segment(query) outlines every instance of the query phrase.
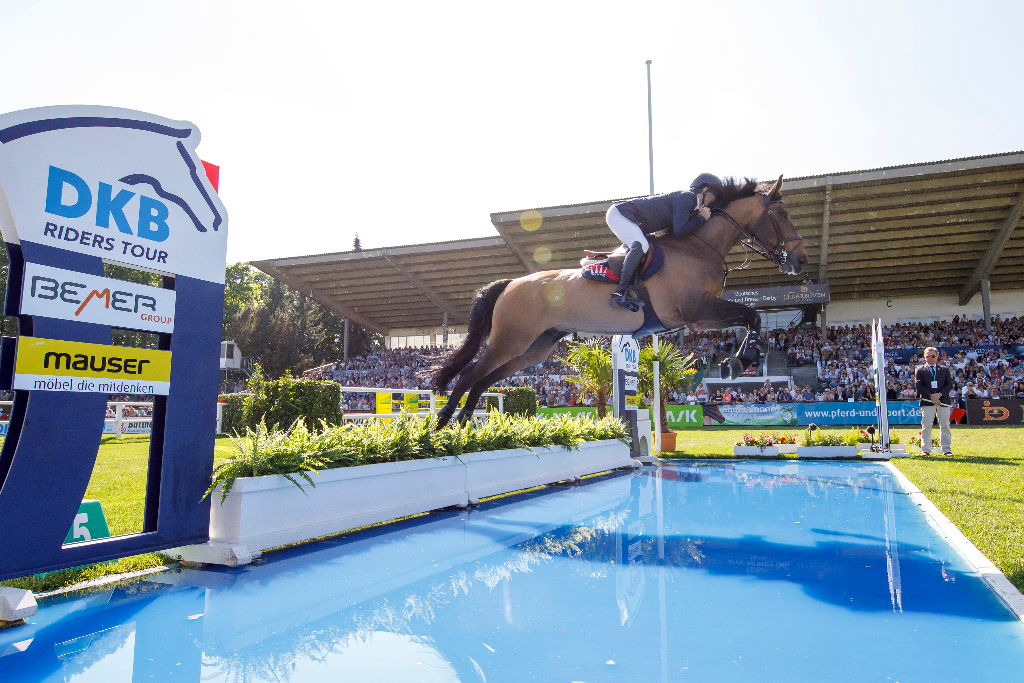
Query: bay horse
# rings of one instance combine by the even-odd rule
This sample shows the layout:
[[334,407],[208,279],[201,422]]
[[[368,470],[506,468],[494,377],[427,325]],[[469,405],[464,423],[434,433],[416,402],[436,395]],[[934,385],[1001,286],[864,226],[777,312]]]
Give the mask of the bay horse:
[[[644,325],[645,315],[612,305],[610,296],[617,285],[585,279],[579,268],[538,272],[513,280],[498,280],[477,291],[472,305],[468,333],[462,345],[443,359],[431,379],[433,389],[443,396],[451,379],[458,377],[445,406],[438,413],[438,430],[450,421],[461,398],[469,393],[458,418],[461,423],[469,419],[481,394],[498,381],[548,358],[558,341],[568,333],[633,334]],[[659,331],[687,326],[692,332],[745,325],[748,334],[734,357],[722,362],[722,376],[739,376],[758,356],[757,344],[761,327],[760,316],[754,308],[721,299],[727,273],[725,257],[741,241],[789,274],[799,274],[808,261],[807,252],[781,198],[782,176],[768,190],[759,193],[756,182],[727,179],[711,208],[713,214],[693,235],[656,237],[664,255],[664,267],[645,282],[653,310],[664,326]],[[489,335],[490,343],[477,361],[474,356]]]

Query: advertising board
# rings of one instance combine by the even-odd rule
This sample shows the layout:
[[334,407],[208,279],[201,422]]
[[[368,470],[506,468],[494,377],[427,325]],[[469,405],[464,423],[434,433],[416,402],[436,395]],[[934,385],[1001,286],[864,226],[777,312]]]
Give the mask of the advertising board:
[[226,257],[227,215],[195,152],[201,138],[198,128],[187,121],[177,121],[142,112],[99,106],[55,106],[13,112],[0,116],[0,181],[8,204],[0,212],[0,228],[7,243],[33,242],[108,260],[223,284]]
[[973,399],[965,401],[969,424],[991,426],[1014,425],[1024,424],[1024,400],[1018,399]]
[[[228,216],[209,177],[217,168],[203,164],[195,153],[201,136],[195,125],[141,112],[102,106],[56,106],[0,114],[0,227],[9,259],[4,314],[20,318],[22,336],[16,345],[5,340],[0,357],[0,387],[15,390],[0,469],[0,580],[204,542],[209,538],[210,503],[199,503],[209,483],[214,447]],[[108,395],[112,394],[160,394],[153,406],[143,532],[67,545],[63,542],[87,490],[95,463],[96,435],[103,429]],[[106,278],[111,262],[162,275],[160,291]],[[159,334],[159,351],[110,345],[114,327]]]
[[758,308],[770,308],[828,303],[830,299],[829,284],[802,284],[800,285],[762,288],[727,290],[722,293],[722,299]]
[[29,262],[25,266],[22,294],[21,311],[23,315],[39,315],[54,318],[162,333],[173,333],[176,298],[174,290],[160,288],[60,269]]
[[18,341],[14,383],[14,389],[19,390],[117,394],[167,395],[170,387],[171,352],[157,350],[47,339],[23,336]]

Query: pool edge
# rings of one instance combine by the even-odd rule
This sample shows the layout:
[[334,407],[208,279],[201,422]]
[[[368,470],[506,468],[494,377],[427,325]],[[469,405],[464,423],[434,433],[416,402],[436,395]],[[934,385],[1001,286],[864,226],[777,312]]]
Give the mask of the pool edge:
[[974,568],[989,586],[1019,619],[1024,623],[1024,596],[1006,577],[937,507],[915,484],[890,461],[880,463],[890,471],[913,501],[925,514],[939,532]]

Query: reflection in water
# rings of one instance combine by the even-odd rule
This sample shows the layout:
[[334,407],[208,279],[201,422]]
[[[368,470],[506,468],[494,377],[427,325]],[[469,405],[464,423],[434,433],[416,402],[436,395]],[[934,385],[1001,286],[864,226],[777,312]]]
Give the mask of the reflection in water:
[[[697,656],[714,658],[715,649],[770,637],[778,642],[754,648],[765,657],[783,642],[803,655],[806,640],[766,626],[790,612],[808,622],[870,624],[869,635],[909,647],[928,614],[957,619],[962,643],[970,629],[1011,621],[978,578],[953,568],[962,566],[951,549],[936,552],[937,538],[883,468],[737,465],[673,467],[602,479],[576,488],[500,499],[472,511],[445,514],[270,555],[266,565],[244,569],[170,572],[103,593],[71,597],[45,605],[37,624],[13,639],[0,632],[0,663],[2,681],[67,680],[77,673],[107,671],[119,657],[133,667],[133,680],[235,681],[382,680],[476,681],[525,680],[607,680],[609,661],[632,662],[627,679],[674,680]],[[643,606],[647,578],[657,579],[657,605]],[[23,653],[10,646],[27,639],[32,643]],[[853,631],[847,642],[861,642],[866,632]],[[704,632],[728,635],[695,641]],[[897,545],[896,511],[902,516]]]
[[885,500],[885,514],[884,518],[885,526],[886,558],[890,599],[894,613],[898,607],[902,613],[902,587],[896,535],[894,503],[891,476],[883,476],[882,481]]

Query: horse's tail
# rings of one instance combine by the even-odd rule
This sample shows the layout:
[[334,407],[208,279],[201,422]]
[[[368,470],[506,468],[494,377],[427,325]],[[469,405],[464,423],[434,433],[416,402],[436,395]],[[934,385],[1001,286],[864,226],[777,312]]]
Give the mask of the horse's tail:
[[467,336],[460,346],[443,358],[431,380],[431,386],[439,395],[447,395],[447,384],[468,365],[490,333],[491,329],[493,311],[497,300],[513,280],[503,279],[491,283],[479,289],[475,294],[471,310]]

